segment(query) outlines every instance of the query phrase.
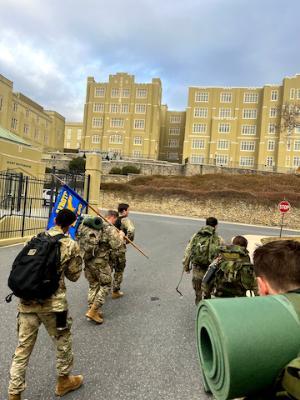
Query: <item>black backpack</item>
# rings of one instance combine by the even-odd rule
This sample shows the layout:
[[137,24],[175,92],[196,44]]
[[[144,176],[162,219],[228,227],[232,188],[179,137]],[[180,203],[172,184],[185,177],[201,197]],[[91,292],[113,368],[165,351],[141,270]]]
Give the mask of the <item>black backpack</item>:
[[32,238],[16,257],[13,263],[11,272],[8,279],[8,287],[14,292],[6,297],[6,301],[10,302],[13,294],[16,296],[25,300],[41,300],[46,299],[56,292],[59,286],[59,281],[61,273],[59,272],[60,258],[60,244],[59,240],[66,236],[63,234],[52,236],[44,232]]

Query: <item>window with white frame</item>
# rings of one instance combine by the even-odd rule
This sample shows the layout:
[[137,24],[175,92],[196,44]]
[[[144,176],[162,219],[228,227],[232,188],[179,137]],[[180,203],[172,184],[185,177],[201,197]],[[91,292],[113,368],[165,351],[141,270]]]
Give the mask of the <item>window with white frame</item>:
[[110,112],[113,113],[119,113],[120,109],[120,105],[119,104],[115,104],[113,103],[111,104],[110,105]]
[[201,108],[198,107],[194,108],[194,117],[205,118],[209,117],[208,116],[208,108]]
[[72,136],[72,130],[73,129],[69,128],[67,129],[67,133],[66,137],[67,135],[67,140],[70,140]]
[[228,123],[222,123],[218,124],[218,132],[221,133],[230,133],[231,129],[231,125]]
[[137,89],[136,92],[136,97],[139,98],[146,98],[147,96],[147,89]]
[[220,166],[227,165],[228,165],[228,155],[219,154],[217,155],[216,156],[216,165]]
[[295,140],[294,143],[294,150],[296,151],[300,151],[300,140]]
[[227,140],[218,140],[217,145],[217,149],[220,150],[228,150],[229,148],[229,141]]
[[293,156],[293,166],[295,167],[299,167],[300,165],[300,158],[299,156],[295,156],[294,158]]
[[274,160],[273,156],[268,156],[265,161],[265,165],[269,167],[272,167],[274,164]]
[[110,123],[110,127],[115,128],[123,128],[124,126],[124,119],[120,118],[111,118]]
[[11,129],[16,130],[18,125],[18,120],[16,118],[12,118],[11,123]]
[[143,119],[135,119],[134,122],[134,129],[145,129],[145,120]]
[[278,90],[272,90],[271,93],[271,101],[277,101],[279,96],[279,94]]
[[142,114],[146,113],[146,104],[135,104],[135,113],[142,113]]
[[207,125],[203,123],[194,123],[193,125],[192,132],[195,133],[206,133]]
[[285,163],[285,165],[286,167],[290,167],[290,160],[291,162],[290,156],[286,156]]
[[128,103],[125,103],[121,104],[121,113],[129,113],[129,105]]
[[18,104],[14,102],[13,105],[13,111],[16,112],[17,112],[18,108]]
[[100,143],[100,136],[98,135],[92,135],[92,142],[93,144],[97,144]]
[[191,148],[194,149],[204,149],[205,147],[205,140],[203,139],[193,139],[192,142]]
[[204,91],[200,91],[195,93],[195,102],[208,102],[209,100],[209,93]]
[[205,156],[203,155],[193,155],[192,153],[191,158],[191,163],[194,164],[203,164],[205,160]]
[[231,108],[220,108],[219,111],[219,117],[222,118],[230,118],[231,116]]
[[273,140],[268,140],[267,149],[269,151],[274,151],[275,149],[276,142]]
[[122,90],[122,97],[125,98],[129,98],[130,96],[130,90],[125,88],[125,89]]
[[292,144],[291,139],[287,139],[287,141],[286,145],[287,151],[291,151]]
[[103,126],[103,118],[98,118],[94,117],[92,120],[92,127],[94,128],[98,128]]
[[300,89],[292,88],[290,90],[290,99],[293,100],[300,100]]
[[181,116],[179,115],[171,115],[169,121],[171,123],[181,123]]
[[228,92],[224,92],[220,93],[220,102],[223,103],[231,103],[232,101],[232,93]]
[[255,151],[255,141],[241,141],[240,146],[240,150],[243,151]]
[[169,139],[168,142],[168,147],[171,148],[177,148],[179,146],[179,142],[178,139]]
[[244,103],[258,103],[259,95],[258,93],[254,92],[247,92],[245,93],[244,94]]
[[278,116],[279,112],[278,108],[271,107],[273,108],[270,108],[269,116],[270,118],[274,118]]
[[269,123],[268,128],[268,133],[271,134],[275,134],[277,130],[277,128],[276,124],[272,123]]
[[96,112],[104,112],[104,104],[102,103],[94,103],[93,111]]
[[114,134],[115,135],[110,135],[109,139],[109,143],[114,144],[121,144],[123,143],[123,139],[122,135]]
[[170,160],[178,160],[179,158],[178,153],[176,152],[168,152],[167,155],[167,159]]
[[77,129],[77,140],[80,140],[82,137],[82,129]]
[[101,88],[95,88],[95,91],[94,96],[97,97],[104,97],[105,93],[105,88],[103,87],[99,87]]
[[142,145],[142,137],[140,136],[135,136],[134,139],[133,144],[136,145]]
[[24,128],[23,131],[25,135],[28,135],[29,133],[29,125],[28,124],[24,124]]
[[172,135],[180,135],[180,127],[170,127],[169,130],[169,134]]
[[240,159],[240,166],[253,167],[254,165],[254,157],[252,156],[241,156]]
[[243,119],[256,119],[257,117],[257,109],[243,109]]
[[241,130],[241,134],[244,135],[256,135],[256,125],[242,125]]
[[112,88],[111,91],[111,97],[119,97],[120,95],[120,89],[118,88]]
[[140,150],[133,150],[132,154],[133,158],[141,158],[142,156],[142,154]]

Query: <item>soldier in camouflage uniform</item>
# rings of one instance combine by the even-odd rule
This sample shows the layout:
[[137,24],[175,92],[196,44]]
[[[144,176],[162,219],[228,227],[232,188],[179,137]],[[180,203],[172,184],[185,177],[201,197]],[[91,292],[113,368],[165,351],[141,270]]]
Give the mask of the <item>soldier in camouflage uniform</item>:
[[[56,347],[56,368],[58,377],[56,388],[56,395],[61,396],[69,392],[78,388],[82,385],[83,379],[82,375],[74,376],[70,375],[73,364],[73,357],[71,335],[72,318],[67,316],[68,306],[66,296],[66,288],[64,280],[65,277],[71,281],[75,282],[79,279],[82,269],[82,261],[79,248],[76,242],[66,235],[64,238],[60,239],[61,262],[60,266],[61,274],[58,290],[49,298],[41,301],[26,301],[21,299],[18,308],[18,344],[13,359],[10,371],[10,377],[8,393],[8,400],[17,400],[21,399],[21,393],[26,389],[25,378],[26,368],[37,338],[39,328],[42,323],[44,325],[48,333],[53,340]],[[76,215],[69,210],[65,209],[57,213],[56,222],[56,226],[47,231],[49,235],[54,236],[60,234],[66,234],[76,219]],[[62,314],[67,318],[64,329],[57,329],[57,317],[58,313]]]
[[78,230],[78,238],[80,247],[84,256],[85,266],[84,270],[85,276],[89,283],[88,300],[88,304],[89,308],[86,314],[87,318],[99,324],[104,322],[102,308],[105,302],[106,296],[111,292],[112,278],[111,253],[117,254],[122,249],[124,241],[122,237],[114,227],[103,221],[98,217],[86,217],[83,221]]
[[[118,254],[112,255],[113,261],[113,267],[114,273],[112,298],[117,299],[123,296],[124,294],[120,289],[123,278],[124,272],[126,265],[126,243],[123,241],[123,245]],[[132,241],[134,240],[135,232],[135,228],[133,222],[128,218],[129,212],[129,205],[121,202],[118,206],[118,210],[119,216],[116,222],[115,226],[121,231]]]
[[[188,244],[185,250],[183,261],[184,272],[190,273],[191,268],[192,270],[192,284],[195,291],[195,304],[197,305],[202,298],[202,291],[201,287],[203,278],[211,261],[215,258],[219,250],[219,246],[223,243],[223,239],[217,235],[216,231],[218,223],[217,219],[213,217],[206,218],[206,226],[202,228],[199,232],[193,235]],[[196,258],[194,249],[197,247],[201,249],[202,245],[204,254],[202,262],[198,262]],[[199,242],[203,239],[203,245]],[[209,243],[207,246],[204,244]]]
[[247,295],[247,292],[253,295],[257,295],[257,285],[252,263],[251,263],[247,246],[248,244],[247,239],[242,236],[237,236],[232,240],[232,245],[220,247],[220,252],[216,260],[214,260],[204,277],[202,283],[202,290],[203,298],[208,299],[212,297],[242,297]]

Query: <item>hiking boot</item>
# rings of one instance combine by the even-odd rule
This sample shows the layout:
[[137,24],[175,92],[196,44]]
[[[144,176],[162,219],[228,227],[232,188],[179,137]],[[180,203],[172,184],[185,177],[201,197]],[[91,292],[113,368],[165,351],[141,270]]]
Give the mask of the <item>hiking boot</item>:
[[21,400],[21,394],[8,394],[8,400]]
[[112,299],[117,299],[124,296],[124,293],[121,291],[113,291],[112,294]]
[[69,392],[77,389],[82,385],[83,381],[83,377],[82,375],[78,375],[74,376],[72,375],[69,375],[65,376],[59,376],[57,380],[57,383],[55,393],[58,396],[63,396]]
[[93,321],[99,324],[101,324],[103,323],[103,319],[98,312],[98,310],[96,306],[94,305],[93,304],[86,314],[86,316],[88,319]]

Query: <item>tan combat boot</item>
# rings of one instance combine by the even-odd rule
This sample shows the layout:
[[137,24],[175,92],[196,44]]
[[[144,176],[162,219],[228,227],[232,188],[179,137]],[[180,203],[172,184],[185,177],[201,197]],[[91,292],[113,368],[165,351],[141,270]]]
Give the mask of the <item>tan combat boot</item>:
[[63,396],[69,392],[77,389],[82,385],[83,381],[83,377],[82,375],[78,375],[74,376],[72,375],[69,375],[65,376],[59,376],[57,380],[57,383],[55,393],[58,396]]
[[21,394],[8,394],[8,400],[21,400]]
[[124,296],[124,293],[121,291],[113,291],[112,294],[112,299],[117,299]]
[[99,324],[101,324],[103,323],[103,319],[101,317],[98,312],[97,306],[95,306],[94,303],[86,314],[86,317],[91,320]]

